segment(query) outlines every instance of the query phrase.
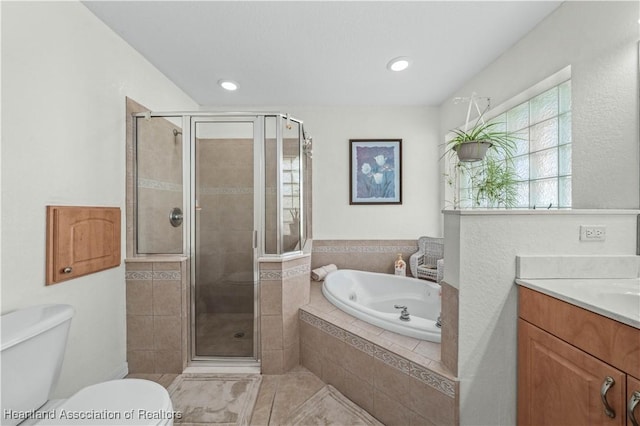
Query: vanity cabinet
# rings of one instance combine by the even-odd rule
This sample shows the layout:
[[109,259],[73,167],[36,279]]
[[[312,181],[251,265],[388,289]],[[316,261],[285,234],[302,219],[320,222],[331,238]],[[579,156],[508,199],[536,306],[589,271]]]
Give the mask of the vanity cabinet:
[[[627,400],[629,405],[627,407],[630,411],[632,408],[634,418],[637,424],[640,424],[640,380],[637,379],[631,376],[627,376]],[[636,426],[632,421],[629,416],[627,420],[629,426]]]
[[[518,349],[518,412],[517,417],[519,425],[632,425],[631,418],[627,419],[627,405],[635,390],[640,389],[640,330],[524,287],[519,287]],[[640,406],[635,411],[636,418],[640,418]]]

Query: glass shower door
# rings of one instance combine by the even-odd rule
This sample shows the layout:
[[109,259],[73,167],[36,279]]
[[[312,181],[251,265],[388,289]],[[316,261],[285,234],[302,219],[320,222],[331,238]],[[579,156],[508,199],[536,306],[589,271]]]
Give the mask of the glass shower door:
[[197,118],[192,123],[192,153],[195,168],[192,186],[195,200],[195,209],[193,213],[192,252],[194,264],[192,286],[192,322],[192,359],[223,358],[256,358],[256,288],[254,194],[254,121],[236,121],[228,119]]

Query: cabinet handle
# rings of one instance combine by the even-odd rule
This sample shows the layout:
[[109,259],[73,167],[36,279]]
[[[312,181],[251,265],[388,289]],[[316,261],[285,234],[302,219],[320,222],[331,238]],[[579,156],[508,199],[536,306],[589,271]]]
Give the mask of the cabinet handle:
[[615,380],[611,377],[607,376],[604,381],[601,387],[600,393],[602,402],[604,406],[604,411],[607,416],[611,418],[615,418],[615,411],[612,409],[607,400],[607,393],[611,387],[615,384]]
[[634,391],[631,396],[629,400],[627,410],[628,418],[633,426],[639,426],[638,420],[636,419],[634,411],[640,401],[640,391]]
[[66,274],[68,274],[72,272],[73,271],[72,267],[65,267],[62,272]]

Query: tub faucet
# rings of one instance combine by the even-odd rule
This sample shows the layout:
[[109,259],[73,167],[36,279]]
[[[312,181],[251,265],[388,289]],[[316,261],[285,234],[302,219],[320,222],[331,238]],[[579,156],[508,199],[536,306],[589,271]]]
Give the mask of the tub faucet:
[[397,309],[402,309],[399,319],[403,321],[410,321],[410,315],[407,309],[407,306],[399,305],[395,305],[393,306]]

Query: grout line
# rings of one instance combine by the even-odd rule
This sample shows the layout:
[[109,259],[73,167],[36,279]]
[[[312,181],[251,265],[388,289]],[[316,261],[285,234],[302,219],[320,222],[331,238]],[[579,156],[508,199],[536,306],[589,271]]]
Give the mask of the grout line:
[[272,396],[271,401],[271,406],[269,411],[269,415],[266,424],[270,426],[271,424],[271,420],[273,411],[275,404],[275,399],[278,392],[278,390],[280,382],[280,376],[281,378],[280,374],[277,379],[275,389]]

